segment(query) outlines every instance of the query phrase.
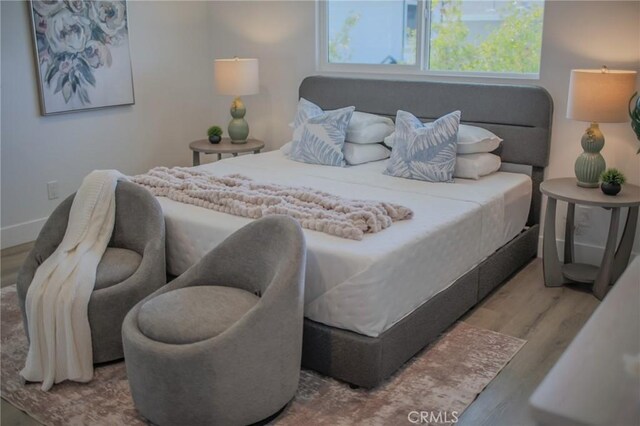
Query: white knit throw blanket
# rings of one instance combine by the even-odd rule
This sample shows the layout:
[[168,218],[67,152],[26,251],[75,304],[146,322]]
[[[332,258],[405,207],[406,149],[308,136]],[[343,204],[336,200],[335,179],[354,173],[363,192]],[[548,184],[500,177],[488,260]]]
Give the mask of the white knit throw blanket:
[[131,177],[130,180],[148,189],[153,195],[166,197],[176,201],[238,216],[254,218],[277,214],[287,215],[298,221],[303,228],[318,231],[348,239],[361,240],[365,233],[376,233],[392,225],[394,221],[410,219],[414,213],[408,208],[387,202],[354,200],[343,198],[313,189],[302,187],[292,187],[273,184],[259,183],[241,175],[214,176],[203,171],[179,167],[173,168],[157,167],[144,174]]
[[125,177],[118,172],[113,170],[93,171],[85,178],[73,201],[65,234],[62,241],[53,254],[38,267],[27,293],[26,306],[30,343],[25,366],[20,373],[27,381],[42,382],[42,390],[49,390],[53,384],[67,379],[82,382],[91,380],[93,373],[93,359],[91,335],[88,318],[88,303],[95,284],[97,266],[105,251],[113,230],[115,219],[115,190],[118,180]]

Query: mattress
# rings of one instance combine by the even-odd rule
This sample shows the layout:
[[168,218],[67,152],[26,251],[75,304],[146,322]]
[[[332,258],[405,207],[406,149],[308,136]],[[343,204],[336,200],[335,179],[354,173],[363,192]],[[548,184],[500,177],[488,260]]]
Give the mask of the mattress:
[[[477,180],[456,179],[453,184],[441,184],[410,180],[383,175],[387,161],[382,161],[344,168],[304,164],[287,159],[279,150],[267,153],[231,158],[197,167],[219,176],[238,173],[259,181],[280,184],[311,187],[344,197],[392,202],[407,206],[414,211],[414,219],[394,223],[390,228],[375,234],[366,234],[362,241],[347,240],[315,231],[304,230],[308,248],[305,289],[305,316],[309,319],[369,336],[376,337],[448,286],[522,231],[525,225],[530,207],[532,188],[531,179],[525,174],[499,172]],[[233,232],[252,220],[221,213],[159,197],[167,225],[167,271],[175,276],[182,273]]]

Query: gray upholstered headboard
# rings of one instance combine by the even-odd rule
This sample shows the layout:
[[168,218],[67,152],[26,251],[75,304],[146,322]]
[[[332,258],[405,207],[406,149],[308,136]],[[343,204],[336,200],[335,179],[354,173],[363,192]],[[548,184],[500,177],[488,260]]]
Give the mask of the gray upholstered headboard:
[[534,192],[528,225],[539,223],[541,199],[539,185],[543,177],[543,170],[548,164],[553,108],[553,102],[548,92],[543,88],[535,86],[478,84],[423,81],[403,81],[313,76],[304,79],[300,86],[299,95],[315,103],[324,109],[332,109],[353,105],[360,111],[395,117],[397,109],[409,111],[424,121],[431,121],[455,110],[462,111],[462,122],[486,128],[504,139],[499,154],[504,162],[532,166],[531,176],[534,183]]

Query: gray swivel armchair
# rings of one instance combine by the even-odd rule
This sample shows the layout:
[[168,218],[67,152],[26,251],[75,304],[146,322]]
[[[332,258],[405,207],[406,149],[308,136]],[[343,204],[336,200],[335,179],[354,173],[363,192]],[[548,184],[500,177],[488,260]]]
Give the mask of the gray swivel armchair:
[[297,389],[300,370],[303,326],[303,291],[306,256],[304,236],[298,223],[286,216],[271,216],[253,222],[234,233],[183,274],[135,306],[125,319],[122,329],[127,373],[134,402],[140,414],[153,423],[161,426],[178,425],[236,425],[251,424],[273,415],[292,399]]
[[[97,268],[96,281],[88,306],[88,315],[92,338],[93,357],[94,363],[98,363],[121,359],[123,355],[121,332],[121,325],[128,311],[137,303],[166,283],[165,246],[165,228],[164,219],[159,203],[147,190],[131,182],[121,181],[116,188],[116,218],[111,240]],[[25,262],[20,269],[17,280],[17,290],[26,333],[28,334],[27,320],[25,312],[26,295],[37,267],[53,253],[64,237],[74,194],[63,201],[54,211],[46,222]]]

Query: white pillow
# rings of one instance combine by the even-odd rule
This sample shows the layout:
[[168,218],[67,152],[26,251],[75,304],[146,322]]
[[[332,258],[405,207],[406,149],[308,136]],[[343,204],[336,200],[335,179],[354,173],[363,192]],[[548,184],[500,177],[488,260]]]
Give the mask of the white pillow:
[[352,129],[349,125],[346,136],[346,141],[349,142],[359,144],[379,144],[395,130],[395,126],[387,123],[375,123],[359,129]]
[[462,154],[485,153],[491,152],[498,148],[498,147],[502,141],[502,139],[486,129],[479,127],[467,125],[460,125],[458,136],[457,154]]
[[[382,144],[368,144],[364,145],[345,142],[343,149],[344,157],[348,164],[353,165],[382,160],[389,158],[391,151]],[[289,156],[293,142],[291,141],[279,148],[285,157],[290,157]]]
[[[391,118],[374,114],[357,111],[354,111],[350,124],[355,129],[365,127],[372,124],[379,123],[390,123],[393,127],[394,123]],[[300,98],[297,106],[296,117],[294,117],[294,121],[289,123],[289,127],[295,128],[297,123],[296,124],[295,118],[299,116],[301,111],[307,110],[314,110],[321,109],[312,102],[307,100],[304,98]]]
[[289,141],[281,147],[280,146],[280,151],[282,152],[284,156],[288,157],[291,151],[292,141]]
[[344,157],[348,164],[354,165],[370,162],[383,160],[390,157],[391,151],[380,143],[376,144],[367,144],[365,145],[345,142],[343,149]]
[[354,111],[349,127],[353,129],[363,128],[378,123],[389,124],[394,127],[394,123],[391,118],[374,114],[357,111]]
[[[486,153],[491,152],[498,148],[498,147],[502,141],[502,139],[486,129],[474,126],[460,124],[458,132],[457,153],[460,154]],[[393,147],[395,143],[395,132],[384,139],[384,144],[390,147]]]
[[491,174],[499,170],[501,166],[501,160],[499,156],[488,153],[476,153],[472,154],[457,155],[454,173],[454,177],[459,178],[472,179],[476,180],[483,176]]
[[351,119],[347,129],[346,140],[348,142],[362,144],[374,144],[382,142],[385,137],[393,133],[395,126],[391,118],[372,114],[355,111]]
[[395,131],[383,139],[383,142],[386,146],[391,148],[394,146],[395,142],[395,137],[396,133]]

